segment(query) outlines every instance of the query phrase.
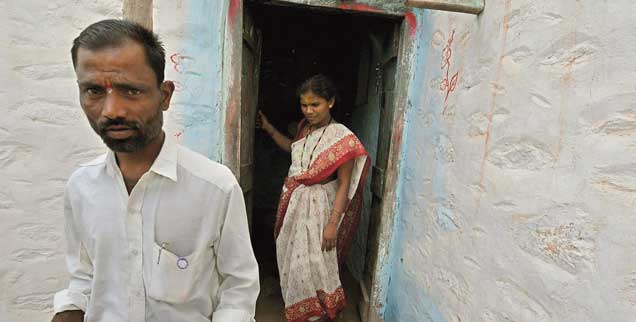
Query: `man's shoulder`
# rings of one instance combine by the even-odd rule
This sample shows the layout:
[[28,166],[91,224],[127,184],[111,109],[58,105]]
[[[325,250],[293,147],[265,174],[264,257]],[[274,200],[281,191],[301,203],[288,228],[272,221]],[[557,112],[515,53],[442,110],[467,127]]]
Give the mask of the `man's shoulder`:
[[78,168],[75,169],[70,178],[69,181],[75,179],[100,171],[105,166],[107,155],[107,153],[104,153],[89,161],[83,162],[79,164]]
[[238,183],[234,175],[228,167],[222,164],[212,160],[186,147],[179,145],[178,164],[182,169],[188,173],[217,187],[226,192],[230,192]]
[[67,187],[77,186],[80,185],[80,186],[92,181],[98,177],[102,172],[105,166],[107,155],[107,153],[104,153],[89,161],[80,163],[78,167],[73,171],[69,178],[67,182]]

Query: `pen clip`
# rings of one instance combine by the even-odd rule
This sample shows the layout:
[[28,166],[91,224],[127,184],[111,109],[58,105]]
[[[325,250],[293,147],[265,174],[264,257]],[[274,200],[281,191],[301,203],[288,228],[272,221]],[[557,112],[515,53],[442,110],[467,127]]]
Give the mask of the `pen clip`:
[[160,244],[160,248],[158,254],[157,264],[161,263],[160,262],[162,250],[166,249],[166,246],[170,243],[164,242]]

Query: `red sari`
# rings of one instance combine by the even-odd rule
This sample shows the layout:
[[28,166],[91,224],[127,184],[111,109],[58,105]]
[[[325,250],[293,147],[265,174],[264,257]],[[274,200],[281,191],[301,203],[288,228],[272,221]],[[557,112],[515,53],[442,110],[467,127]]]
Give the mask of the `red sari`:
[[[286,320],[290,322],[319,321],[333,320],[344,307],[346,302],[339,278],[339,265],[344,262],[359,223],[362,206],[362,193],[370,162],[368,155],[362,144],[354,134],[342,124],[334,123],[314,131],[305,137],[298,138],[292,145],[292,164],[285,182],[279,204],[275,229],[278,264],[285,307]],[[353,159],[354,163],[348,195],[349,202],[338,228],[337,247],[335,251],[321,251],[322,233],[331,213],[337,188],[337,180],[329,181],[341,165]],[[301,122],[300,129],[305,123]]]

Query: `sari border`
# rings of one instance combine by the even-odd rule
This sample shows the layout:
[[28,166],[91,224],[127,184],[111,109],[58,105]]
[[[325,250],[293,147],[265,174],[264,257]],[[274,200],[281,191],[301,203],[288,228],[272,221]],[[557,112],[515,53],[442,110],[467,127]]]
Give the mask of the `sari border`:
[[[323,290],[316,290],[316,296],[302,300],[294,304],[284,308],[286,321],[291,322],[306,322],[309,318],[314,317],[329,318],[325,321],[334,320],[339,312],[343,310],[346,305],[346,300],[343,287],[339,286],[333,293],[327,293]],[[323,321],[323,319],[321,319],[317,321]]]
[[350,248],[358,227],[361,220],[361,214],[363,206],[363,201],[364,187],[366,183],[366,179],[370,166],[371,162],[368,156],[364,165],[359,183],[355,193],[348,206],[339,228],[337,240],[338,260],[339,265],[343,265],[349,253]]

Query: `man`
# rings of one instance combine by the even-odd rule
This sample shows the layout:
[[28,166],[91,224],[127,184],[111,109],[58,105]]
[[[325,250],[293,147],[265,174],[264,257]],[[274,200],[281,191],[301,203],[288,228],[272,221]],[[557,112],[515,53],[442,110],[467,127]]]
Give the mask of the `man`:
[[162,131],[163,111],[168,109],[174,89],[173,83],[164,79],[165,52],[156,35],[133,22],[118,20],[104,20],[89,26],[73,41],[72,54],[80,95],[80,103],[91,126],[109,148],[109,153],[81,166],[71,177],[66,187],[65,208],[67,244],[67,264],[71,276],[69,287],[55,295],[53,322],[243,322],[254,321],[255,304],[259,290],[257,264],[251,247],[242,192],[236,180],[227,168],[178,145]]

